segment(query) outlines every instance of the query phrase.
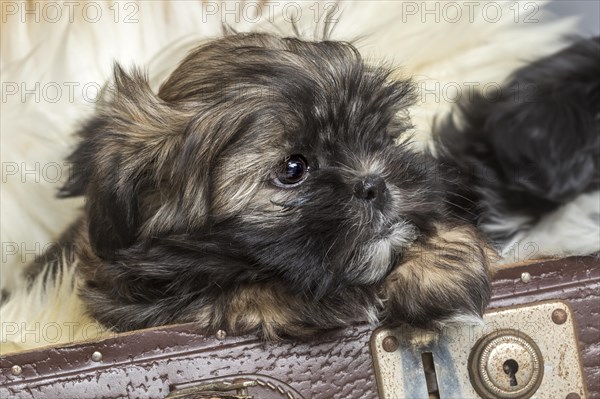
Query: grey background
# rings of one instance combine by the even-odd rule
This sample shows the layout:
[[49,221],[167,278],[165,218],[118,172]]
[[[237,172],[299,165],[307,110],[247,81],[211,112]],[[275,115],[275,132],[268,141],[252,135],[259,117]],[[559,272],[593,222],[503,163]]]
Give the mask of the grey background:
[[600,0],[552,0],[548,5],[548,9],[558,15],[565,16],[578,16],[580,19],[578,29],[578,33],[584,36],[596,36],[600,34]]

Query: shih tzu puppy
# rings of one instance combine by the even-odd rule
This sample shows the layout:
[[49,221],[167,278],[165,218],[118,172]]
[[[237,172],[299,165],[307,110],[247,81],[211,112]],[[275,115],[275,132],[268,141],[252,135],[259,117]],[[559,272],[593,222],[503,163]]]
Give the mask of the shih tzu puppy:
[[582,192],[598,189],[600,149],[599,39],[582,40],[562,52],[517,70],[493,102],[479,94],[460,106],[461,123],[451,118],[437,125],[434,155],[415,151],[410,145],[408,107],[415,100],[411,81],[391,80],[388,67],[368,65],[351,44],[331,41],[312,42],[263,34],[235,34],[204,44],[189,54],[155,94],[140,71],[126,72],[116,66],[113,89],[99,105],[96,115],[80,130],[80,143],[70,158],[74,170],[61,195],[87,197],[83,216],[61,237],[61,242],[28,268],[29,279],[51,278],[64,262],[77,269],[79,293],[92,317],[116,332],[180,322],[195,322],[207,332],[222,329],[234,334],[255,333],[271,340],[281,336],[306,337],[318,330],[342,327],[358,321],[380,321],[388,325],[407,323],[420,328],[439,329],[447,322],[481,315],[489,299],[489,275],[494,253],[487,240],[499,245],[524,226],[509,223],[515,220],[530,222]]
[[60,194],[87,198],[83,216],[62,236],[61,243],[28,268],[31,278],[67,258],[78,271],[79,292],[91,316],[110,329],[122,331],[179,322],[195,322],[208,332],[221,328],[233,334],[256,333],[269,340],[282,336],[304,337],[318,330],[342,327],[358,321],[380,321],[389,325],[405,323],[424,328],[438,328],[448,321],[481,315],[488,301],[490,265],[494,252],[470,220],[466,220],[449,207],[450,182],[433,156],[411,150],[406,130],[411,126],[405,109],[414,99],[411,82],[390,79],[390,69],[366,64],[352,44],[330,41],[312,42],[263,34],[234,34],[202,45],[189,54],[155,94],[142,73],[115,68],[114,90],[100,103],[96,115],[79,131],[81,142],[70,157],[74,172]]
[[367,64],[351,44],[331,41],[314,42],[256,34],[234,34],[203,44],[188,55],[155,94],[142,73],[115,68],[114,87],[99,104],[96,114],[79,132],[80,142],[70,158],[74,170],[60,195],[86,197],[83,215],[46,254],[27,268],[29,279],[50,278],[64,266],[76,268],[79,293],[92,317],[115,332],[180,322],[195,322],[208,333],[222,328],[233,334],[256,333],[268,340],[283,336],[306,337],[319,330],[338,328],[364,320],[439,330],[446,322],[481,316],[490,297],[489,275],[495,252],[489,242],[499,245],[543,214],[579,194],[598,189],[600,149],[600,62],[599,39],[583,40],[561,52],[516,71],[493,102],[479,94],[460,106],[460,123],[451,117],[436,126],[434,154],[418,152],[410,146],[408,108],[415,98],[410,80],[391,80],[389,68]]
[[202,45],[186,57],[155,94],[142,73],[115,68],[114,88],[99,105],[96,115],[81,129],[79,145],[70,158],[74,170],[60,195],[85,197],[87,201],[82,217],[63,235],[61,242],[28,268],[29,279],[52,277],[64,262],[77,269],[79,293],[92,317],[116,332],[180,322],[195,322],[208,333],[221,328],[233,334],[256,333],[268,340],[283,336],[306,337],[318,330],[339,328],[361,320],[439,330],[446,322],[481,316],[490,297],[489,275],[495,252],[487,241],[500,245],[525,224],[508,223],[515,220],[529,222],[580,193],[598,189],[600,149],[599,39],[584,40],[559,53],[518,70],[493,102],[480,95],[461,105],[461,124],[450,118],[437,125],[434,154],[416,152],[410,145],[408,107],[415,99],[410,81],[392,80],[388,67],[368,65],[351,44],[331,41],[312,42],[263,34],[234,34]]

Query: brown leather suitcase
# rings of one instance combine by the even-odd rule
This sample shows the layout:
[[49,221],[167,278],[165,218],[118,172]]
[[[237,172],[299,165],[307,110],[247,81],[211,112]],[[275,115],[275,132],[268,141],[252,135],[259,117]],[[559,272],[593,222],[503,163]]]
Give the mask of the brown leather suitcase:
[[[527,264],[505,266],[496,274],[493,284],[493,297],[483,330],[461,342],[444,338],[427,346],[415,346],[413,340],[403,340],[403,332],[360,325],[342,331],[329,333],[309,342],[283,342],[267,345],[253,337],[227,337],[225,331],[211,338],[198,334],[192,325],[179,325],[120,334],[103,340],[9,355],[1,358],[0,394],[2,398],[286,398],[316,398],[469,397],[600,398],[600,259],[596,257],[575,257]],[[499,381],[507,393],[489,393],[489,385]],[[446,355],[440,348],[447,344]]]

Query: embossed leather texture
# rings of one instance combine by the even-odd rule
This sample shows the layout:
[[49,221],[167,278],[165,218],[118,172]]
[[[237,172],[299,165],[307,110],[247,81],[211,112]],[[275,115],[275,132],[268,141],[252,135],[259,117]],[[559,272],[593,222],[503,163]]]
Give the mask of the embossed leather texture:
[[[342,331],[327,333],[308,342],[285,341],[268,345],[253,337],[205,337],[195,331],[193,325],[187,324],[138,331],[119,335],[103,340],[10,355],[0,358],[0,398],[154,398],[175,397],[183,389],[201,386],[201,391],[185,397],[254,398],[353,398],[362,399],[379,398],[369,344],[373,328],[366,325],[359,325]],[[575,316],[589,398],[600,399],[600,257],[574,257],[530,264],[505,266],[494,277],[491,308],[505,307],[561,298],[569,304]],[[247,389],[227,391],[226,384],[249,380]],[[94,352],[102,353],[100,362],[91,359]],[[14,376],[13,366],[20,366],[21,372]],[[532,278],[520,278],[527,271]]]

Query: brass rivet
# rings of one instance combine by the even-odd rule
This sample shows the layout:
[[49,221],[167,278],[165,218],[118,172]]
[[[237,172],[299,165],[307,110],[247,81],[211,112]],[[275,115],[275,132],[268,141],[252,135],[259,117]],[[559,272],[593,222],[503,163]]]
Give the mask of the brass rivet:
[[216,333],[216,338],[219,340],[223,340],[225,339],[227,335],[226,331],[222,330],[218,330]]
[[531,276],[529,272],[523,272],[521,275],[521,281],[524,283],[529,283],[531,280]]
[[101,352],[97,351],[96,351],[92,353],[91,358],[94,362],[100,362],[102,360],[103,356]]
[[394,352],[398,349],[399,345],[398,340],[393,336],[387,336],[387,337],[383,339],[382,344],[383,349],[387,352]]
[[566,397],[566,399],[581,399],[581,396],[579,394],[575,393],[569,393]]
[[11,368],[11,373],[16,376],[20,375],[22,372],[22,367],[18,365],[13,365]]
[[552,320],[554,323],[559,325],[564,324],[567,320],[568,316],[566,311],[562,309],[558,308],[552,312],[552,317],[551,315]]

